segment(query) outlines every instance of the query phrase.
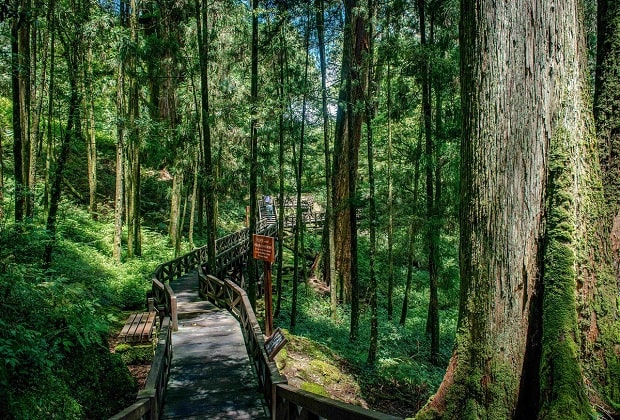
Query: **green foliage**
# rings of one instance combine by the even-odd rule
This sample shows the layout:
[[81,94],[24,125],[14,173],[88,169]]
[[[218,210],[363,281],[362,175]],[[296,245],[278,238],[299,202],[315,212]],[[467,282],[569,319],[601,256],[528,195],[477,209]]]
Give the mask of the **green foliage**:
[[[58,223],[58,242],[55,249],[53,270],[44,273],[38,264],[48,237],[35,221],[21,226],[21,232],[11,225],[0,228],[0,358],[0,394],[8,398],[0,398],[0,412],[8,419],[71,418],[106,418],[130,404],[134,400],[137,389],[120,355],[109,353],[107,336],[111,328],[117,328],[120,310],[143,308],[145,304],[145,291],[150,288],[150,276],[159,263],[170,258],[171,253],[166,246],[166,239],[154,232],[144,229],[146,246],[142,258],[121,265],[111,260],[111,227],[104,218],[98,222],[91,221],[87,212],[66,201],[61,204]],[[152,347],[148,346],[132,358],[143,360],[152,359]]]
[[72,391],[72,394],[83,408],[85,418],[107,418],[120,411],[135,401],[137,386],[119,355],[110,353],[106,348],[102,349],[93,345],[83,348],[77,349],[69,354],[65,361],[61,375]]
[[[419,290],[414,290],[410,298],[409,315],[405,326],[401,327],[394,321],[387,321],[385,296],[380,295],[379,314],[380,336],[378,361],[375,369],[369,369],[366,364],[370,331],[370,312],[363,307],[360,322],[359,339],[353,343],[349,341],[348,334],[350,312],[348,306],[339,305],[336,323],[330,319],[329,297],[316,294],[312,289],[301,288],[298,304],[298,318],[294,337],[286,334],[290,341],[284,351],[302,351],[309,359],[316,360],[312,375],[336,376],[330,366],[326,367],[321,361],[335,362],[342,370],[355,376],[363,394],[370,404],[379,404],[386,398],[407,406],[411,414],[417,411],[441,382],[445,369],[430,364],[430,342],[425,333],[425,328],[428,306],[428,281],[424,286],[420,284]],[[456,301],[449,308],[441,311],[441,362],[445,366],[450,358],[456,326]],[[284,302],[281,315],[274,321],[276,325],[288,325],[290,284],[285,283]],[[395,291],[395,302],[401,302],[404,285],[399,285]]]
[[136,364],[144,364],[149,363],[152,361],[154,353],[154,349],[152,344],[148,345],[138,345],[124,344],[120,344],[115,347],[115,353],[119,355],[125,365]]

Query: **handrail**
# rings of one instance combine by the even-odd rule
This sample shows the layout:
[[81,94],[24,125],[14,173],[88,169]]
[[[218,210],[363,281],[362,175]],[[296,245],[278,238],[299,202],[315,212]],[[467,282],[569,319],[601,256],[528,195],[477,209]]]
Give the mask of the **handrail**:
[[276,415],[271,417],[278,419],[296,419],[317,418],[347,420],[390,420],[399,418],[394,416],[367,409],[351,404],[346,403],[296,388],[287,384],[277,384],[275,388],[276,407],[275,410]]
[[172,356],[172,341],[171,337],[172,331],[170,317],[164,317],[163,321],[159,330],[158,341],[150,371],[147,377],[145,388],[139,392],[135,403],[110,418],[110,420],[154,420],[159,418],[163,404],[170,368]]
[[287,383],[287,379],[279,371],[275,363],[269,359],[265,346],[265,339],[246,292],[234,282],[226,279],[222,280],[210,275],[199,274],[200,295],[218,306],[228,309],[235,318],[239,321],[246,344],[248,354],[252,360],[258,377],[260,391],[271,407],[275,401],[274,388],[276,384]]
[[352,420],[356,419],[379,420],[385,420],[398,419],[396,417],[332,399],[298,389],[289,385],[285,376],[280,373],[275,362],[270,360],[265,347],[265,339],[245,291],[233,282],[226,279],[222,280],[210,275],[199,274],[199,279],[201,296],[218,306],[227,308],[239,321],[244,337],[248,354],[252,359],[256,370],[259,382],[259,388],[270,408],[273,419],[291,420],[296,419],[318,418]]
[[[170,316],[173,331],[178,331],[178,322],[176,297],[169,283],[189,272],[207,263],[208,259],[207,245],[205,245],[170,261],[160,264],[155,270],[152,277],[152,292],[156,306],[164,316]],[[245,228],[238,231],[222,237],[216,240],[216,275],[221,276],[241,259],[246,257],[249,250],[249,241],[250,235],[249,228]],[[259,220],[256,233],[269,235],[273,235],[277,229],[276,225],[263,218]]]

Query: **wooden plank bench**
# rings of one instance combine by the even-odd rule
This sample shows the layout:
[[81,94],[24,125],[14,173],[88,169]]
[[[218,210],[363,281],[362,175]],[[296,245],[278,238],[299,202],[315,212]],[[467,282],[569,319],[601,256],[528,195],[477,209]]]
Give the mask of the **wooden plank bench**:
[[156,312],[144,312],[140,313],[132,313],[128,318],[119,335],[120,339],[125,342],[142,342],[151,340],[156,318]]

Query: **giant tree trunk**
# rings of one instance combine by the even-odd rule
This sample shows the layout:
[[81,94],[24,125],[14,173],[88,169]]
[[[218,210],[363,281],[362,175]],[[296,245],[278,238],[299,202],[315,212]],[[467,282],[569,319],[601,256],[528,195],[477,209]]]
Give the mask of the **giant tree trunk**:
[[[580,335],[578,319],[582,318],[606,264],[604,251],[597,242],[595,219],[603,205],[602,196],[596,187],[600,182],[592,134],[588,130],[592,123],[591,113],[587,106],[583,34],[578,1],[549,2],[540,0],[524,2],[497,2],[489,0],[461,1],[461,65],[463,120],[460,228],[461,299],[455,349],[442,384],[423,412],[445,418],[588,418],[592,413],[586,395],[579,354]],[[591,334],[597,326],[595,316],[587,321],[595,324],[586,328]]]

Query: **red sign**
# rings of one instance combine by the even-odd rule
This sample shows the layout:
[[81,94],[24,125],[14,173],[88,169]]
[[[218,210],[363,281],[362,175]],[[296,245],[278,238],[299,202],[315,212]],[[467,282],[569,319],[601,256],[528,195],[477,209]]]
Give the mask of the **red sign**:
[[253,258],[265,261],[272,263],[275,261],[275,241],[274,237],[254,234],[253,237]]

